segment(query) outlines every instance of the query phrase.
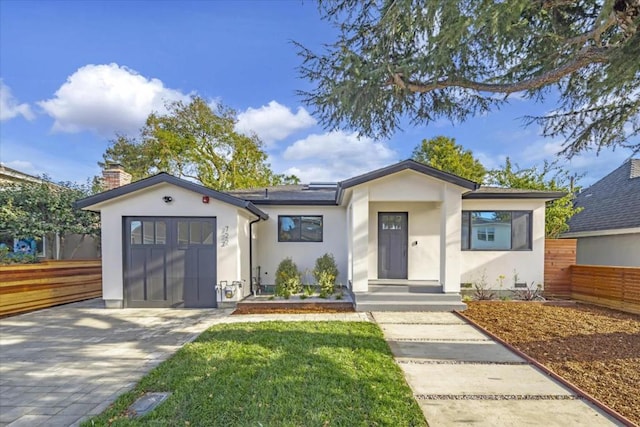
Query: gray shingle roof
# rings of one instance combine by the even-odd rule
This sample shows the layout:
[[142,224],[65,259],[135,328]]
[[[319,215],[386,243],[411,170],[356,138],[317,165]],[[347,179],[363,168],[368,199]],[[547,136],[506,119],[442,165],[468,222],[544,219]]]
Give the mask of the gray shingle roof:
[[640,159],[630,159],[606,176],[578,194],[574,205],[584,208],[581,212],[573,216],[569,222],[570,233],[592,231],[631,228],[640,227]]
[[229,194],[234,196],[251,202],[256,205],[272,205],[276,204],[291,205],[298,204],[302,205],[306,204],[313,205],[335,205],[336,187],[332,187],[314,188],[308,185],[281,185],[271,187],[243,190],[230,191]]

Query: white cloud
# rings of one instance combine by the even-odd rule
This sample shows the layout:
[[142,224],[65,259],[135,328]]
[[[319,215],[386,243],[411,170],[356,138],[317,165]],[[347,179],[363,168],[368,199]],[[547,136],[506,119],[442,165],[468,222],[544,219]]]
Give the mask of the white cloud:
[[0,121],[5,121],[16,117],[21,116],[28,120],[33,120],[35,117],[28,103],[23,103],[21,105],[13,95],[10,88],[0,79]]
[[348,133],[340,131],[321,134],[313,134],[295,142],[285,150],[282,157],[291,165],[286,172],[297,175],[302,182],[319,181],[337,181],[358,175],[397,162],[397,153],[381,142],[377,142],[369,138],[359,137],[356,132]]
[[475,152],[474,155],[481,163],[487,170],[497,169],[504,165],[506,159],[506,155],[489,155],[483,152]]
[[144,123],[149,114],[154,111],[165,112],[164,105],[166,101],[188,100],[188,96],[179,91],[165,87],[161,80],[153,78],[147,78],[124,66],[113,63],[100,65],[90,64],[80,68],[68,78],[66,82],[57,90],[53,98],[38,103],[55,121],[53,127],[54,131],[73,133],[89,130],[102,135],[111,135],[115,132],[132,133],[137,131]]
[[303,108],[300,106],[295,114],[287,107],[273,100],[268,104],[255,109],[251,107],[238,115],[238,122],[235,127],[237,131],[247,134],[254,132],[268,145],[283,139],[299,131],[315,125],[317,121]]
[[32,162],[28,161],[20,160],[14,160],[7,162],[2,162],[1,164],[9,168],[17,170],[17,171],[32,175],[40,175],[43,173],[34,166]]

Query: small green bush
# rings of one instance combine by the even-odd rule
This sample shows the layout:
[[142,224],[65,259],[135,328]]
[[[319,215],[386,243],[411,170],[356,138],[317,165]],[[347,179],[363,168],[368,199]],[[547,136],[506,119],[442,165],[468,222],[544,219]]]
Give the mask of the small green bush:
[[276,272],[275,281],[275,295],[287,298],[294,294],[302,292],[301,275],[296,265],[291,258],[285,258],[279,265]]
[[315,279],[320,289],[321,294],[330,295],[335,292],[335,288],[336,280],[339,274],[339,272],[333,255],[329,253],[326,253],[317,259],[313,273]]
[[0,247],[0,265],[21,264],[33,264],[39,262],[38,258],[34,255],[10,252],[8,247]]

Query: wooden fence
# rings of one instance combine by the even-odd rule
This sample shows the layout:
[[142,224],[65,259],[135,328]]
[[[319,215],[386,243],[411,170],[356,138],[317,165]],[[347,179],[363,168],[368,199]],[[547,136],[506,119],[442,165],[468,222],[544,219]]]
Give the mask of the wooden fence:
[[587,302],[637,314],[640,314],[640,268],[631,267],[594,266],[588,265],[572,265],[571,270],[571,299]]
[[0,266],[0,316],[19,313],[102,296],[102,273],[100,260],[81,260],[77,261],[47,261],[37,264],[15,265]]
[[547,298],[568,298],[633,313],[640,314],[640,268],[632,267],[600,266],[576,265],[576,253],[577,239],[547,239],[545,243],[544,284],[544,293]]
[[576,251],[577,239],[546,239],[545,244],[544,281],[545,296],[555,298],[571,298],[571,266],[576,264]]

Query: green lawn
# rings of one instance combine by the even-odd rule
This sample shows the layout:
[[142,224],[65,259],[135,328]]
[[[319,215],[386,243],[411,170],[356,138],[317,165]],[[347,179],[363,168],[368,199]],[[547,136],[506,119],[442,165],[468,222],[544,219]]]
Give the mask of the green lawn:
[[[134,390],[121,396],[111,408],[83,425],[115,425],[236,426],[427,426],[426,422],[377,325],[363,322],[264,322],[218,325],[211,328],[144,377]],[[135,420],[128,420],[124,411],[141,394],[153,391],[172,391],[171,397],[146,416]]]

